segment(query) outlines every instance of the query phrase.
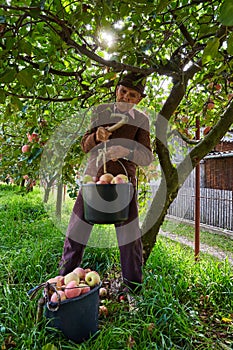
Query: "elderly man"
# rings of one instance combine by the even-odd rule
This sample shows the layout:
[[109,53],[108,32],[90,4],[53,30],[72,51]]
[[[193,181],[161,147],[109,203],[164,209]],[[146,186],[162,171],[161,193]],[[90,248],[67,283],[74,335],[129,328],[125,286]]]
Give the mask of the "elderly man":
[[[129,206],[129,217],[126,221],[115,226],[120,254],[120,258],[123,280],[123,284],[127,290],[134,291],[139,290],[142,282],[142,251],[141,232],[139,227],[138,210],[136,187],[136,170],[137,166],[148,166],[152,161],[153,157],[150,144],[149,121],[147,116],[134,108],[141,100],[144,96],[145,78],[141,74],[129,73],[123,77],[116,87],[116,102],[112,104],[106,104],[98,106],[94,112],[91,128],[85,134],[82,139],[81,145],[85,153],[90,153],[90,157],[86,171],[86,173],[99,178],[104,172],[104,164],[96,165],[96,160],[99,150],[105,147],[106,153],[106,162],[105,166],[108,172],[115,176],[126,171],[129,178],[133,185],[134,191]],[[84,211],[82,191],[80,191],[76,200],[70,220],[65,239],[63,253],[60,263],[60,274],[65,275],[81,264],[83,253],[92,229],[93,225],[86,221],[84,217]],[[126,116],[127,122],[112,132],[108,130],[108,127],[117,123],[121,120],[122,115]]]

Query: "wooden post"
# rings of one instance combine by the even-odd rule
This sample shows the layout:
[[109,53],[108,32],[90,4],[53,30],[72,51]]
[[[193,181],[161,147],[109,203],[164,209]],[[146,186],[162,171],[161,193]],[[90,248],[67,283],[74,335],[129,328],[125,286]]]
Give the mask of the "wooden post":
[[[195,170],[195,261],[199,261],[200,247],[200,162],[197,163]],[[200,140],[200,121],[198,115],[196,118],[196,140]]]

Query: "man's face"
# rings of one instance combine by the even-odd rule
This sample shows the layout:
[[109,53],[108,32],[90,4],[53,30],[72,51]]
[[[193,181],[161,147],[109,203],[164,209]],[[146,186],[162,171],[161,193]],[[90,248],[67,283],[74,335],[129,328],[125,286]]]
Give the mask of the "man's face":
[[121,111],[123,112],[128,111],[136,104],[137,104],[141,101],[142,97],[140,93],[137,91],[131,88],[126,87],[122,85],[118,85],[116,91],[116,96],[117,108]]

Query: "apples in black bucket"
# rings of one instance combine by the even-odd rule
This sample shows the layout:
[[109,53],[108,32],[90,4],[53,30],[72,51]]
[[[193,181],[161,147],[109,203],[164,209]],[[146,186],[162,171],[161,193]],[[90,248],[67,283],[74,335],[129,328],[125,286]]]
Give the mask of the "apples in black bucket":
[[132,198],[133,192],[133,186],[129,181],[127,176],[123,174],[119,174],[115,176],[109,173],[105,173],[95,182],[93,178],[90,182],[91,176],[89,175],[85,175],[82,187],[82,192],[84,203],[84,219],[92,224],[112,224],[125,222],[128,218],[129,210],[129,204]]

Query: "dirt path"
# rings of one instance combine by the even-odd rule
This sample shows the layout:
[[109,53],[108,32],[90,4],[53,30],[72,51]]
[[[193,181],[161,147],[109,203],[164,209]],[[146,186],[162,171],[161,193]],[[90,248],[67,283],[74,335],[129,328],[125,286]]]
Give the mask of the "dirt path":
[[[225,260],[227,257],[230,264],[233,265],[233,256],[231,253],[222,251],[218,249],[212,247],[202,243],[200,243],[200,251],[212,255],[220,260]],[[178,235],[173,234],[168,232],[160,231],[160,233],[161,235],[170,239],[174,241],[176,241],[182,244],[186,245],[190,247],[194,247],[194,242],[187,239],[186,237]]]

